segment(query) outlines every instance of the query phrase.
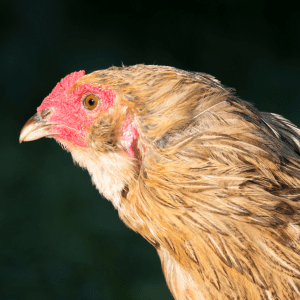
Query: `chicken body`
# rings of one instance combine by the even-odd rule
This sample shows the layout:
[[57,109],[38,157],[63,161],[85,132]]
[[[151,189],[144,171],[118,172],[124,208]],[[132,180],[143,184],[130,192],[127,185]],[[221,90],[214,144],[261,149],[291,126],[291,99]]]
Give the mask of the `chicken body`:
[[279,115],[259,112],[250,104],[236,97],[215,78],[207,74],[187,72],[170,67],[137,65],[130,67],[114,67],[86,75],[82,72],[72,73],[60,82],[37,110],[37,114],[25,124],[20,136],[20,141],[29,141],[45,136],[54,138],[71,153],[75,162],[89,171],[93,182],[101,193],[112,202],[125,224],[148,240],[157,250],[168,286],[176,300],[270,299],[300,299],[300,216],[299,212],[300,194],[300,129]]

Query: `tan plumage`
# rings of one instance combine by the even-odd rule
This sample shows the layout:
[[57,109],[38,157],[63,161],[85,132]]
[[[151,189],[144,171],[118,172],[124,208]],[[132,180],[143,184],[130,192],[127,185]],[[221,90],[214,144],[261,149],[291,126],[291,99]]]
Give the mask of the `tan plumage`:
[[[214,78],[206,74],[186,72],[169,67],[137,65],[132,67],[112,68],[91,73],[78,79],[73,89],[84,84],[113,88],[117,95],[117,105],[114,110],[102,113],[97,122],[91,126],[87,140],[89,152],[83,152],[75,147],[71,152],[75,161],[89,170],[97,187],[115,206],[126,225],[139,233],[157,249],[168,286],[176,300],[267,299],[300,299],[300,216],[299,212],[300,190],[300,129],[279,115],[259,112],[252,105],[237,98]],[[120,129],[127,115],[132,116],[139,134],[138,142],[134,148],[135,156],[133,160],[128,157],[120,141]]]

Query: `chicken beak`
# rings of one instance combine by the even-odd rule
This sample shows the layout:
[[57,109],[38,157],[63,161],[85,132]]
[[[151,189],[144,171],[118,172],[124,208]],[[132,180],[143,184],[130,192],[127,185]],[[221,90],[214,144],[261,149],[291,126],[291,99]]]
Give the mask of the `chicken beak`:
[[47,123],[47,118],[43,118],[39,113],[37,113],[27,121],[20,132],[19,141],[21,143],[24,141],[31,141],[39,139],[43,137],[51,136],[50,129],[52,125]]

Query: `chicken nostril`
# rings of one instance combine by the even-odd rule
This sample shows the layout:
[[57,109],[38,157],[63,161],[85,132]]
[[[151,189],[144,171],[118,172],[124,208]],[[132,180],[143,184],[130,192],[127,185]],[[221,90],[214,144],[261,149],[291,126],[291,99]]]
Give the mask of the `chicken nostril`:
[[51,113],[51,110],[45,109],[43,110],[42,110],[41,114],[41,118],[44,119],[48,116],[48,118]]

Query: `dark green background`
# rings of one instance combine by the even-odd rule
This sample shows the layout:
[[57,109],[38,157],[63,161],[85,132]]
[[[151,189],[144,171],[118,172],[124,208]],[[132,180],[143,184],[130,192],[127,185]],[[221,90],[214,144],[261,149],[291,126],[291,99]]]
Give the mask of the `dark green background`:
[[200,71],[212,74],[228,86],[234,87],[240,97],[254,103],[260,110],[280,113],[300,126],[300,31],[299,12],[292,2],[261,1],[236,1],[232,0],[182,1],[178,4],[159,1],[125,1],[119,2],[79,0],[0,1],[0,54],[1,62],[0,85],[1,105],[0,112],[1,140],[0,155],[1,161],[0,218],[1,234],[0,255],[0,300],[26,299],[30,300],[65,299],[141,299],[172,299],[165,284],[156,252],[147,242],[123,225],[111,204],[100,196],[91,183],[88,173],[73,165],[70,155],[61,149],[53,140],[45,139],[19,145],[18,140],[20,129],[60,79],[71,72],[83,69],[89,72],[115,65],[129,65],[139,63],[169,65],[192,71]]

